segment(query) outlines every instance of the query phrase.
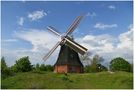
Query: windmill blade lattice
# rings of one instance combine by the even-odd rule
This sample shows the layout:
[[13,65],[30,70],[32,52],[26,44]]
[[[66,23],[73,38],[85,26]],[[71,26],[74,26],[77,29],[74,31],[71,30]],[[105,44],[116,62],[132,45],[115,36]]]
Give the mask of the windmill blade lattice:
[[79,44],[66,38],[65,37],[66,41],[65,44],[75,51],[83,55],[84,55],[87,51],[88,50]]
[[64,44],[68,46],[75,51],[83,55],[87,52],[87,49],[84,47],[80,45],[72,40],[69,39],[69,35],[74,31],[80,22],[83,17],[84,16],[79,16],[79,18],[78,16],[74,22],[67,31],[64,35],[61,35],[55,28],[51,26],[47,27],[47,29],[56,35],[61,37],[61,41],[56,44],[44,57],[43,59],[46,60],[48,59],[50,55],[54,52],[59,45],[64,45]]
[[79,18],[78,16],[74,22],[67,31],[66,34],[67,35],[71,34],[76,28],[80,22],[82,20],[83,16],[79,16]]
[[54,27],[50,26],[48,26],[47,29],[56,35],[60,36],[62,35],[58,32],[57,31]]
[[57,48],[60,44],[60,42],[57,42],[55,46],[43,57],[43,61],[44,59],[46,61],[49,57]]

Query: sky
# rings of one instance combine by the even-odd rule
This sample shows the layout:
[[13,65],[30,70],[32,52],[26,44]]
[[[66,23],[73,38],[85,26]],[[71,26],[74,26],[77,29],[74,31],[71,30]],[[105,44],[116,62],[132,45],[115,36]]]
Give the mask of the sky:
[[43,56],[59,41],[60,41],[60,37],[57,36],[50,32],[45,28],[48,26],[52,26],[56,28],[61,34],[65,33],[76,18],[81,15],[84,15],[84,17],[77,28],[73,33],[74,38],[76,42],[82,45],[88,49],[88,52],[92,52],[92,55],[98,54],[104,58],[106,63],[110,62],[114,58],[119,57],[123,57],[132,64],[133,58],[133,9],[133,5],[132,1],[11,1],[2,1],[1,6],[1,44],[2,42],[1,49],[1,54],[5,57],[6,63],[10,66],[14,64],[16,60],[17,60],[21,57],[25,56],[29,56],[30,60],[32,64],[40,63],[51,64],[53,65],[56,61],[60,48],[60,47],[52,54],[46,62],[42,61]]

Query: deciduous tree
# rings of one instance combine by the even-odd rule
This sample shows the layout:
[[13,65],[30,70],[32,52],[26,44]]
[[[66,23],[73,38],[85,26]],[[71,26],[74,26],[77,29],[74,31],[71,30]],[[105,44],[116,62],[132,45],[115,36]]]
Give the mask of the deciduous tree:
[[118,58],[113,58],[115,59],[111,60],[110,65],[110,70],[113,71],[125,71],[130,72],[131,68],[131,65],[128,63],[130,62],[128,62],[124,59],[120,57],[116,57]]
[[32,70],[32,66],[29,60],[29,57],[27,56],[25,57],[20,58],[17,62],[16,60],[16,62],[14,66],[13,65],[13,70],[16,72],[27,72]]

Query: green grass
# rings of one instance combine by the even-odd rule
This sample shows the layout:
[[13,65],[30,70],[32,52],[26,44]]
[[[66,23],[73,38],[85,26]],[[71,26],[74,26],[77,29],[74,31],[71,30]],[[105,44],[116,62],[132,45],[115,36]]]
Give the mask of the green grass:
[[28,72],[24,73],[18,73],[14,76],[8,77],[6,79],[2,79],[1,85],[2,83],[2,88],[19,89],[25,88],[26,89],[35,89],[33,88],[40,89],[59,89],[59,88],[66,89],[72,88],[75,89],[85,89],[83,88],[90,89],[132,89],[133,87],[133,75],[132,73],[124,72],[116,72],[112,74],[111,74],[107,72],[93,73],[75,74],[68,74],[68,76],[66,76],[63,74],[58,74],[50,72],[37,72],[39,73],[33,72]]

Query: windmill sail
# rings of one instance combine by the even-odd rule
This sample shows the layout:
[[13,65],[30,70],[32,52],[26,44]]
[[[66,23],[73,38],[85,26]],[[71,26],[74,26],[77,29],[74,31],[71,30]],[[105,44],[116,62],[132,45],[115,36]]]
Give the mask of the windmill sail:
[[56,35],[61,36],[59,32],[54,28],[54,27],[51,26],[47,27],[47,29]]
[[66,35],[68,35],[72,33],[76,28],[80,22],[83,17],[84,16],[81,16],[77,17],[73,24],[72,24],[66,33]]
[[47,60],[50,55],[54,52],[59,45],[64,45],[65,44],[72,49],[77,52],[83,55],[87,52],[87,49],[77,43],[72,40],[69,39],[69,35],[75,30],[83,17],[84,16],[80,16],[76,18],[76,19],[67,31],[64,35],[61,35],[54,27],[50,26],[47,27],[47,29],[56,35],[61,37],[61,41],[56,44],[50,51],[51,52],[49,52],[45,55],[43,59],[46,60]]
[[66,38],[65,37],[66,42],[64,43],[75,51],[83,55],[87,52],[87,51],[88,50],[79,44]]
[[44,59],[46,61],[48,58],[56,49],[60,44],[60,42],[58,42],[47,54],[43,57],[43,61]]

